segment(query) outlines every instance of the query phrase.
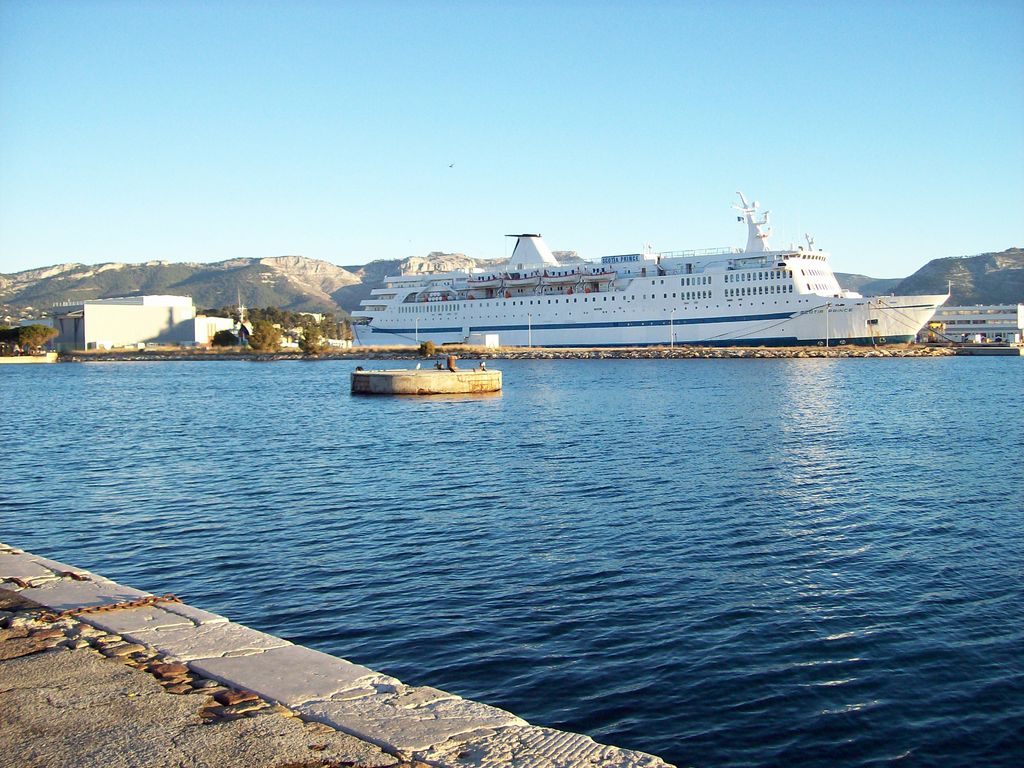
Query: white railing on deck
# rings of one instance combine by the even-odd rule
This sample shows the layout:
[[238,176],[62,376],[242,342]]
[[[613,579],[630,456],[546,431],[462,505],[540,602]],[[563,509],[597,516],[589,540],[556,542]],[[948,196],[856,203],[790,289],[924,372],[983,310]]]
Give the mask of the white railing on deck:
[[693,258],[742,253],[742,249],[724,247],[722,248],[696,249],[691,250],[659,252],[657,255],[663,258]]

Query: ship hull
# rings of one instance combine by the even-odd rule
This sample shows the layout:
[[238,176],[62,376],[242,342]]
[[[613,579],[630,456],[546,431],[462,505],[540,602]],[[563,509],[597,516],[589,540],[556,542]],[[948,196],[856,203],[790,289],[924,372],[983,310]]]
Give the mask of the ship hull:
[[429,340],[436,344],[465,342],[471,334],[498,334],[500,346],[579,347],[668,346],[675,344],[714,346],[804,346],[849,344],[872,345],[909,342],[928,321],[947,296],[913,296],[850,299],[803,297],[798,308],[770,302],[736,302],[726,306],[677,306],[656,302],[641,307],[633,303],[612,309],[603,294],[594,297],[592,306],[574,306],[571,318],[538,302],[538,306],[501,307],[506,311],[498,313],[485,306],[473,306],[470,311],[454,309],[413,326],[404,318],[380,315],[368,326],[357,327],[357,342],[363,345],[414,345]]

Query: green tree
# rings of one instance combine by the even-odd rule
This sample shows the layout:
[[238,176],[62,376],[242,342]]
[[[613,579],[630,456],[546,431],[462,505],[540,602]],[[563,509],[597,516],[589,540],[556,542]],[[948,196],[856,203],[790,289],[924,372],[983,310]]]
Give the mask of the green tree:
[[281,332],[269,320],[256,320],[253,324],[253,329],[249,339],[249,345],[253,350],[261,352],[270,352],[279,350],[281,339]]
[[313,318],[306,317],[301,325],[302,335],[299,341],[299,346],[302,352],[307,355],[313,355],[320,354],[323,350],[325,346],[325,340],[323,330],[320,324],[314,321]]
[[29,326],[21,327],[18,334],[21,345],[26,346],[31,349],[38,349],[51,339],[59,334],[57,329],[43,325],[35,324]]
[[18,337],[19,329],[14,327],[6,326],[0,326],[0,355],[9,355],[13,353],[14,346],[18,341]]
[[210,317],[221,317],[226,318],[237,317],[237,311],[232,307],[222,307],[220,308],[210,308],[197,311],[197,315],[201,314]]
[[232,331],[224,329],[216,332],[211,341],[212,346],[223,347],[236,346],[240,340],[238,338]]

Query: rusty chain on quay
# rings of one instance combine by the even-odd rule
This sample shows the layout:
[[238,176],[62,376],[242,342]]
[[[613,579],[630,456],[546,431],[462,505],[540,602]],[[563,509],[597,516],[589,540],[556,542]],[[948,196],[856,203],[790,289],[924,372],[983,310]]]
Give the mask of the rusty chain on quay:
[[72,608],[56,613],[47,612],[39,616],[41,620],[49,622],[57,621],[61,619],[85,614],[109,612],[118,610],[142,607],[164,603],[181,603],[181,599],[170,593],[160,596],[152,595],[134,600],[117,602],[103,605]]

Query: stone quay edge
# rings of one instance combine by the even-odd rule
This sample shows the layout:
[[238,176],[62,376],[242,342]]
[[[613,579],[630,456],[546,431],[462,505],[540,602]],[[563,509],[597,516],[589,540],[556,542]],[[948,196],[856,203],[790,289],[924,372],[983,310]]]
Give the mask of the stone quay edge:
[[[689,345],[638,347],[589,347],[585,348],[513,347],[490,348],[466,345],[446,345],[437,349],[437,355],[457,354],[461,360],[481,360],[528,359],[532,360],[627,359],[769,359],[836,358],[928,358],[958,355],[957,347],[916,344],[892,344],[894,345],[860,346],[850,345],[826,347],[809,346],[779,347],[706,346]],[[112,350],[61,353],[60,362],[131,362],[240,360],[254,362],[268,362],[288,360],[322,361],[337,360],[434,360],[421,354],[417,347],[407,346],[357,347],[346,350],[332,350],[316,355],[306,355],[291,351],[263,353],[254,351],[194,349]]]
[[[215,712],[225,719],[242,718],[246,711],[268,705],[251,703],[250,699],[262,699],[287,714],[357,739],[405,762],[442,768],[570,768],[673,768],[656,756],[598,743],[584,735],[535,726],[504,710],[429,687],[408,686],[391,676],[250,628],[223,617],[176,601],[172,596],[162,598],[115,583],[105,577],[0,543],[0,591],[53,613],[48,621],[72,619],[92,632],[108,656],[148,657],[148,670],[160,677],[173,694],[184,679],[225,691]],[[63,629],[33,629],[34,636],[64,638]],[[67,639],[64,647],[80,648],[84,640]],[[0,610],[0,618],[9,621],[16,613]],[[55,658],[61,654],[44,654],[26,658]],[[5,695],[5,682],[0,676],[0,696]]]

